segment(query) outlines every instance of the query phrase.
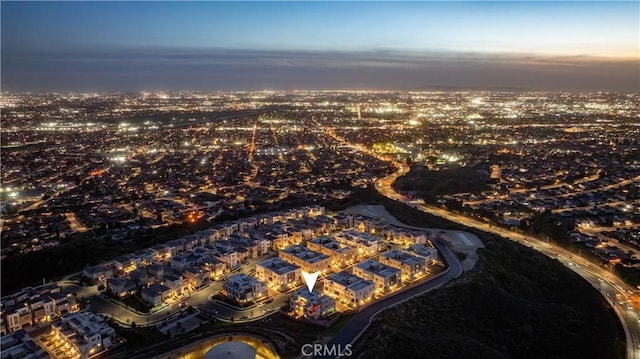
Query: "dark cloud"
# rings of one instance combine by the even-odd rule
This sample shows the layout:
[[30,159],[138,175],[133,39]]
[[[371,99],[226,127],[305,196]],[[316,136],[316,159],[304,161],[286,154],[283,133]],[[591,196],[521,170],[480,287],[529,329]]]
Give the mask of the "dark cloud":
[[640,61],[636,59],[623,60],[577,56],[554,56],[433,52],[406,52],[385,50],[354,52],[324,51],[285,51],[213,49],[175,49],[150,48],[146,49],[55,50],[25,51],[2,49],[2,89],[13,91],[57,91],[180,90],[184,89],[203,90],[319,89],[412,89],[433,86],[472,87],[504,87],[540,90],[593,91],[640,91]]

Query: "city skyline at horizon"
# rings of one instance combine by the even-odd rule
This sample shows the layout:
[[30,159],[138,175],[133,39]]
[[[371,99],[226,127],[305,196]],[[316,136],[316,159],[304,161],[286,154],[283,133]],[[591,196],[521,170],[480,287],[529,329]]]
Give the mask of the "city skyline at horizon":
[[2,91],[60,91],[227,90],[384,90],[409,90],[438,87],[467,88],[511,88],[548,91],[637,91],[640,74],[640,45],[638,12],[640,4],[633,2],[605,3],[506,2],[344,3],[181,3],[167,2],[147,3],[131,2],[68,3],[2,2]]

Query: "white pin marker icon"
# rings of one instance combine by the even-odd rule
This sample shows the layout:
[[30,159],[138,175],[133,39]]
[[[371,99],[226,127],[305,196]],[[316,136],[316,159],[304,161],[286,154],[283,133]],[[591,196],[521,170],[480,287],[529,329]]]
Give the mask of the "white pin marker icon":
[[306,284],[309,290],[309,292],[312,292],[320,272],[310,273],[303,271],[302,270],[302,274]]

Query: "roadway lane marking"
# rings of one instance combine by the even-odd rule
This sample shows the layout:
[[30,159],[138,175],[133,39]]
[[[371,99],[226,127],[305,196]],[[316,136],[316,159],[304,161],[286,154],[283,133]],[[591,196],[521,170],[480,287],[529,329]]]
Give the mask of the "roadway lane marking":
[[457,232],[457,236],[468,246],[473,246],[473,242],[470,240],[469,240],[465,234],[461,232]]

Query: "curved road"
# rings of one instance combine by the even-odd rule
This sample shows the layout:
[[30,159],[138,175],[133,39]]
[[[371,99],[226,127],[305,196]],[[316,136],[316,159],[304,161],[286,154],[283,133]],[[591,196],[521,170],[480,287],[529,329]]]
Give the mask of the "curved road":
[[[280,309],[289,299],[292,293],[285,293],[274,297],[272,302],[264,305],[243,309],[232,307],[216,301],[211,301],[211,296],[219,293],[222,288],[223,282],[213,282],[201,289],[191,293],[189,297],[164,306],[158,310],[148,313],[135,312],[120,304],[115,303],[99,293],[96,285],[86,287],[67,280],[57,282],[61,287],[74,293],[79,298],[90,301],[88,311],[110,317],[122,324],[129,325],[134,322],[139,326],[154,325],[185,309],[179,305],[184,302],[186,306],[198,307],[206,305],[208,311],[216,318],[225,321],[245,322],[259,319]],[[254,268],[258,260],[252,260],[247,264],[243,265],[240,272],[247,274]],[[258,259],[263,260],[271,256],[266,256]]]
[[[408,289],[390,297],[378,301],[366,307],[354,316],[326,345],[330,348],[334,347],[344,351],[347,344],[351,344],[355,342],[369,326],[376,315],[384,310],[406,301],[412,298],[423,294],[442,285],[450,280],[459,276],[463,271],[462,266],[457,257],[444,245],[437,241],[433,243],[449,265],[448,269],[440,274],[424,283]],[[333,358],[333,356],[320,356],[316,358]]]
[[620,279],[597,265],[565,249],[516,232],[490,225],[465,216],[456,214],[434,206],[413,203],[409,203],[405,197],[394,191],[391,185],[397,177],[407,172],[407,168],[403,166],[397,172],[375,182],[376,189],[383,195],[390,199],[402,202],[422,211],[455,222],[487,232],[499,235],[532,248],[550,257],[555,258],[589,282],[594,288],[598,289],[607,300],[618,316],[623,326],[627,344],[627,359],[640,359],[640,314],[630,301],[633,289],[627,285]]

